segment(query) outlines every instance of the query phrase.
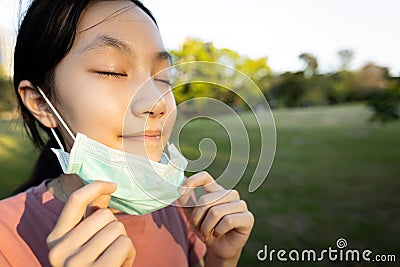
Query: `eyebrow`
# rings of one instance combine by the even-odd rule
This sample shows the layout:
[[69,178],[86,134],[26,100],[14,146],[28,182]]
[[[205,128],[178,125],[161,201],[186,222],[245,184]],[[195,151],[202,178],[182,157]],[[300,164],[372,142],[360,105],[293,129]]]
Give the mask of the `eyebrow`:
[[131,50],[129,45],[125,42],[111,36],[102,34],[103,35],[97,35],[95,39],[86,46],[78,51],[80,52],[78,53],[84,54],[92,50],[95,50],[99,48],[106,47],[111,47],[121,51],[127,54],[131,53]]
[[[114,48],[126,54],[132,54],[132,51],[128,43],[114,37],[104,34],[100,34],[102,35],[97,35],[95,39],[86,46],[79,50],[79,53],[84,54],[93,50],[95,50],[104,47],[109,47]],[[164,50],[163,51],[157,52],[155,54],[154,59],[158,61],[168,60],[171,65],[173,61],[173,56],[168,52]]]
[[173,56],[169,53],[166,51],[161,51],[157,53],[156,54],[155,58],[159,61],[168,60],[171,65],[173,61]]

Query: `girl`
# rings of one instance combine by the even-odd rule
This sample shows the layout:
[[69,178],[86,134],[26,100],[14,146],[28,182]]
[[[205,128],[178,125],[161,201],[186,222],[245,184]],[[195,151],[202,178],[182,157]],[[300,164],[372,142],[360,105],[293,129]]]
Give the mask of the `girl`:
[[[161,161],[163,148],[171,133],[175,118],[175,103],[171,89],[166,93],[158,88],[168,85],[168,77],[154,76],[151,85],[145,91],[137,92],[139,86],[153,75],[170,66],[169,55],[165,50],[154,17],[138,0],[105,1],[99,0],[34,0],[29,8],[19,29],[14,58],[14,83],[26,129],[33,141],[43,152],[36,167],[32,186],[26,191],[0,202],[0,266],[223,266],[235,266],[255,220],[235,190],[224,190],[207,172],[200,172],[186,179],[180,190],[180,203],[190,203],[194,188],[202,186],[206,192],[192,207],[167,206],[141,216],[129,215],[110,206],[111,195],[119,189],[119,183],[99,181],[84,184],[77,174],[64,174],[47,152],[49,147],[55,147],[57,136],[65,150],[71,153],[82,135],[104,146],[106,150],[123,150],[122,143],[134,144],[136,154],[143,155],[156,162]],[[132,127],[128,136],[121,131],[127,105],[131,105],[127,117]],[[39,128],[49,135],[50,142],[46,145]],[[139,93],[137,100],[130,104],[131,95]],[[207,250],[204,264],[202,259]]]

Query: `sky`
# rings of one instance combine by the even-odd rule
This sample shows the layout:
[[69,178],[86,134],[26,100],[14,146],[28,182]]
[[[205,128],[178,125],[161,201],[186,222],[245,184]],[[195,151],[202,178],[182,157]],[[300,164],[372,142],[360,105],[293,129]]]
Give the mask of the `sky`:
[[[212,42],[219,48],[228,48],[253,58],[267,57],[269,65],[274,72],[293,71],[304,69],[304,63],[297,57],[302,53],[311,53],[317,57],[319,64],[320,72],[328,72],[337,70],[341,64],[337,52],[343,49],[351,49],[354,53],[354,58],[351,65],[351,69],[358,69],[369,62],[388,67],[393,75],[400,75],[400,43],[399,26],[400,0],[248,0],[244,1],[234,0],[204,0],[200,1],[188,0],[141,0],[152,11],[158,22],[165,45],[167,49],[178,49],[187,37],[194,37],[199,38],[206,42]],[[0,0],[0,27],[15,34],[17,25],[14,21],[19,0]]]

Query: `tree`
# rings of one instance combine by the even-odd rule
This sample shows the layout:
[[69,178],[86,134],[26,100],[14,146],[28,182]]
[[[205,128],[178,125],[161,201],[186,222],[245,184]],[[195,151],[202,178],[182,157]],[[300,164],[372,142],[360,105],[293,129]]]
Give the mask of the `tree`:
[[388,81],[389,74],[389,70],[385,67],[378,66],[373,63],[368,63],[359,70],[360,71],[355,72],[354,78],[352,84],[352,99],[357,100],[364,100],[369,98],[369,97],[377,92],[387,89],[389,85],[389,79]]
[[372,121],[378,121],[385,122],[396,121],[400,119],[400,78],[394,78],[387,89],[376,92],[369,100],[367,104],[374,112],[370,119]]
[[305,85],[304,72],[291,73],[293,72],[287,72],[278,76],[274,81],[271,89],[269,94],[272,99],[276,102],[275,107],[283,107],[281,106],[289,107],[294,107],[302,105],[301,101],[305,93],[306,88]]
[[304,73],[305,78],[310,78],[315,74],[317,73],[318,63],[317,58],[313,55],[309,53],[304,53],[299,55],[299,59],[303,60],[305,62],[305,66]]
[[329,102],[330,104],[334,104],[347,102],[352,100],[353,92],[353,82],[355,74],[347,70],[340,70],[340,71],[327,75],[326,79],[326,83],[328,87],[328,93],[327,91]]
[[354,55],[354,52],[348,49],[346,49],[338,51],[338,55],[340,59],[341,63],[341,70],[348,70],[350,64],[353,59]]
[[[245,79],[243,75],[231,68],[238,70],[244,74],[260,87],[261,91],[264,92],[269,88],[272,72],[267,63],[267,58],[265,57],[254,59],[241,55],[235,51],[225,48],[221,49],[216,47],[210,42],[204,42],[198,39],[194,39],[188,38],[183,44],[180,49],[169,51],[175,58],[177,64],[196,61],[217,62],[228,66],[225,69],[219,65],[213,66],[209,64],[198,64],[194,70],[187,66],[182,65],[179,67],[185,69],[185,84],[174,89],[174,94],[178,104],[193,98],[202,96],[220,100],[234,108],[239,109],[246,109],[244,102],[235,93],[240,92],[240,96],[244,96],[252,99],[260,96],[260,92],[254,92],[254,90],[247,90],[243,87],[246,83],[249,87],[249,81]],[[203,81],[213,81],[218,84],[202,83],[192,83],[192,77],[199,78],[204,77]],[[218,86],[219,82],[222,86],[227,86],[229,89]]]
[[15,107],[17,102],[15,96],[14,90],[13,89],[12,82],[7,77],[3,76],[4,77],[0,77],[0,113],[12,111]]

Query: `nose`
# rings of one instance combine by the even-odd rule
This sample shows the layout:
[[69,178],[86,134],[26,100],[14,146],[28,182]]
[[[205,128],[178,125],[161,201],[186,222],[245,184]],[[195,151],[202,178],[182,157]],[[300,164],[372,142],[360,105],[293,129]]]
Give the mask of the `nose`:
[[144,116],[148,116],[156,118],[161,117],[166,113],[167,108],[167,104],[163,93],[155,86],[153,81],[149,79],[149,81],[139,88],[132,99],[130,108],[132,113],[137,117]]

